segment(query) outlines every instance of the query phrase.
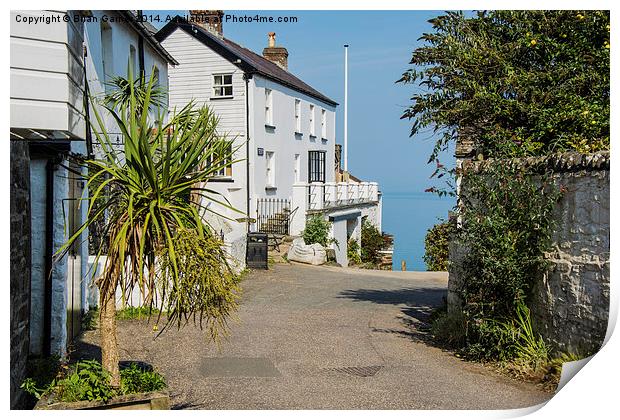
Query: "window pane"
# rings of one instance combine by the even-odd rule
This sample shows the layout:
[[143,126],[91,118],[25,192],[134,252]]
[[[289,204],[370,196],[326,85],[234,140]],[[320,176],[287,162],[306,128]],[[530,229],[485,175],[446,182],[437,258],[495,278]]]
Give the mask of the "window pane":
[[214,88],[214,95],[217,96],[223,96],[223,88],[219,87],[215,87],[217,88]]
[[232,84],[232,75],[225,75],[223,76],[224,82],[224,84]]
[[222,77],[221,75],[218,75],[214,76],[214,84],[217,85],[221,85],[222,83]]
[[232,86],[228,86],[223,88],[224,90],[224,95],[228,96],[232,96],[233,92],[232,90]]

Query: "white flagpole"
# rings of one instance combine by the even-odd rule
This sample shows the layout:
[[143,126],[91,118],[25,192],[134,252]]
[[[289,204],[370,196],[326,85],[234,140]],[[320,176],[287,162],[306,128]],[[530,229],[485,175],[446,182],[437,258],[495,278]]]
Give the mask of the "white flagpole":
[[345,54],[345,67],[344,82],[345,86],[344,99],[344,172],[348,174],[348,44],[344,44]]

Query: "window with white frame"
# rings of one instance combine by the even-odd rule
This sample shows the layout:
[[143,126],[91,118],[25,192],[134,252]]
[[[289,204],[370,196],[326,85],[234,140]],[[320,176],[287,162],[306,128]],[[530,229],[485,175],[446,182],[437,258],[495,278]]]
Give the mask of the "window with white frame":
[[213,97],[232,97],[233,93],[232,74],[213,74]]
[[268,125],[273,126],[273,108],[272,93],[271,89],[266,88],[265,91],[265,124]]
[[266,187],[275,187],[275,156],[274,152],[270,151],[265,151],[266,163]]
[[294,182],[297,183],[301,181],[301,169],[300,154],[295,154],[294,157]]
[[327,137],[327,126],[326,115],[326,111],[327,110],[323,109],[321,111],[321,137],[324,139],[328,138]]
[[310,126],[310,134],[311,136],[315,136],[315,125],[314,121],[315,113],[315,109],[314,105],[311,104],[310,107],[310,120],[309,118]]
[[295,99],[295,106],[294,110],[295,114],[295,130],[297,133],[301,133],[301,102],[299,99]]
[[225,177],[227,178],[232,177],[232,144],[233,143],[229,142],[221,146],[211,155],[207,159],[207,165],[214,167],[213,175],[216,177]]

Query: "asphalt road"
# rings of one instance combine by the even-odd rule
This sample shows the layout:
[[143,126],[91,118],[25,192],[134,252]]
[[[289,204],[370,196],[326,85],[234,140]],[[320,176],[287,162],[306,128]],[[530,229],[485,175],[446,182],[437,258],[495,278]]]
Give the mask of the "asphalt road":
[[[522,383],[493,372],[490,368],[460,360],[450,353],[426,343],[424,332],[417,328],[427,317],[431,309],[440,304],[446,293],[447,280],[445,273],[390,272],[281,264],[268,271],[253,271],[243,283],[244,290],[237,321],[231,322],[231,336],[218,347],[206,339],[206,334],[193,327],[169,331],[154,340],[153,328],[140,321],[119,321],[119,339],[122,360],[141,360],[152,364],[167,378],[174,408],[199,409],[505,409],[533,406],[552,397],[531,384]],[[96,344],[96,335],[91,333],[83,337],[86,343]]]

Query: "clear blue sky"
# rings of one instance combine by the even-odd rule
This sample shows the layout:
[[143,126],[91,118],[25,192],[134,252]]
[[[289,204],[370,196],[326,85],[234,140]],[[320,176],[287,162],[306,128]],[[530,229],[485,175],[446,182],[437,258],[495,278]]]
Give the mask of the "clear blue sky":
[[[421,192],[432,184],[429,177],[435,167],[426,164],[434,143],[432,134],[409,138],[410,121],[399,119],[403,109],[410,103],[413,86],[394,83],[409,66],[412,51],[419,45],[418,38],[431,29],[428,19],[442,13],[435,11],[224,11],[232,15],[297,16],[297,23],[224,23],[224,36],[260,54],[267,43],[267,32],[274,31],[277,35],[277,44],[287,48],[289,71],[339,103],[337,110],[337,142],[342,144],[344,89],[344,44],[349,43],[349,171],[364,180],[379,182],[383,192]],[[163,20],[165,15],[186,14],[186,11],[145,11],[145,14],[159,13]],[[451,150],[441,158],[448,166],[453,166],[453,159]],[[159,28],[163,23],[153,22]]]

